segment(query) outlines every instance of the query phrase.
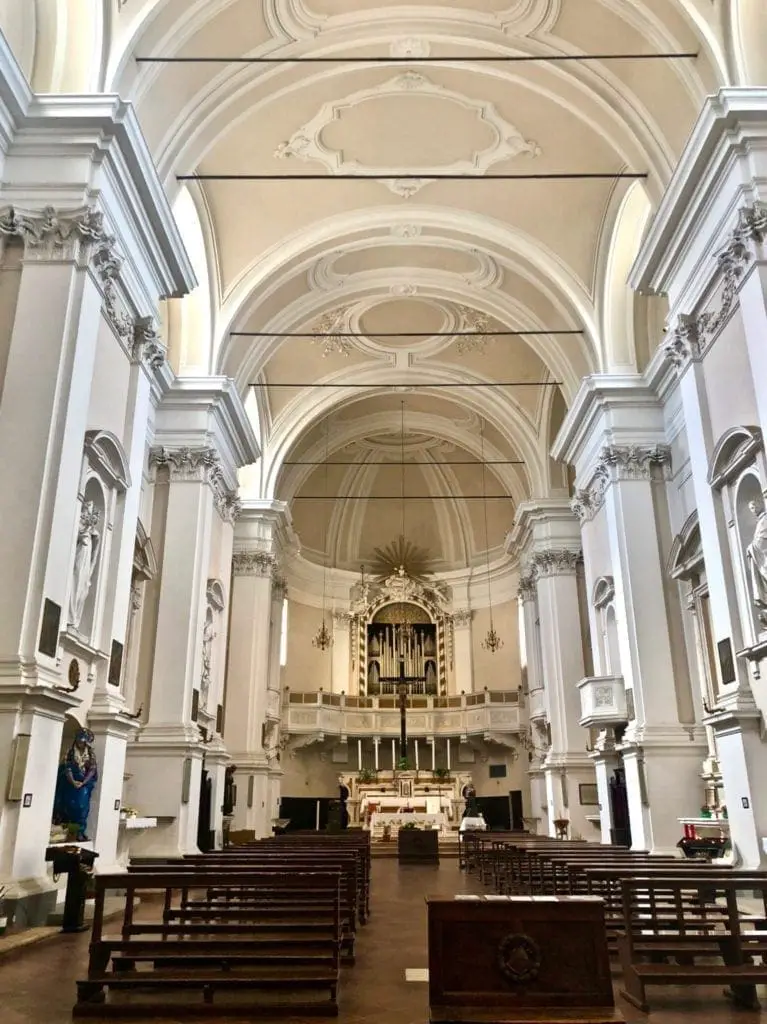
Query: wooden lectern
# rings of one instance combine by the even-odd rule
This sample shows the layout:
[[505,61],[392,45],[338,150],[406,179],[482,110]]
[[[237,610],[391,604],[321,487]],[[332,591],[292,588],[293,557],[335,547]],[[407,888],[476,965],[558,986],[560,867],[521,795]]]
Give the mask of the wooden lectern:
[[427,898],[428,914],[430,1021],[469,1024],[612,1024],[624,1018],[615,1010],[602,902],[599,898],[456,896],[452,900]]

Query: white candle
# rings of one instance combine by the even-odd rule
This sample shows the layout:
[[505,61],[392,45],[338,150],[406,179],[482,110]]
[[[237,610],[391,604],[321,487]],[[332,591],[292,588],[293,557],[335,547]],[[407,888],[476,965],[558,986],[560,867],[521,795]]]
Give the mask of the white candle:
[[432,771],[436,771],[436,749],[435,738],[431,736],[430,741],[431,745],[432,761]]
[[417,772],[419,769],[419,742],[417,738],[414,740],[415,758],[415,768]]
[[375,767],[376,773],[379,769],[379,742],[378,738],[374,738],[374,751]]
[[320,828],[320,800],[317,800],[316,805],[316,823],[315,827],[318,832]]
[[396,742],[393,738],[391,742],[392,756],[392,761],[393,769],[396,769],[397,764],[396,757]]
[[358,745],[357,743],[358,751],[358,770],[362,772],[362,743],[361,739],[358,739]]
[[450,762],[450,738],[448,737],[446,741],[447,749],[447,761],[446,766],[449,773],[451,765]]

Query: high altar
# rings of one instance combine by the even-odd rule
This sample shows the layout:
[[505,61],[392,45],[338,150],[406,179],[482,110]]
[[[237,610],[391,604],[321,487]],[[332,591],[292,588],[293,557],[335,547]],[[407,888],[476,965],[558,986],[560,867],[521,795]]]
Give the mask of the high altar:
[[338,780],[350,793],[348,804],[350,823],[370,829],[374,837],[380,836],[385,825],[390,826],[394,834],[405,822],[414,821],[422,827],[436,828],[443,832],[458,829],[464,801],[463,791],[471,782],[471,775],[459,773],[447,779],[435,779],[431,772],[402,771],[398,772],[379,772],[374,782],[359,782],[359,773],[343,776]]

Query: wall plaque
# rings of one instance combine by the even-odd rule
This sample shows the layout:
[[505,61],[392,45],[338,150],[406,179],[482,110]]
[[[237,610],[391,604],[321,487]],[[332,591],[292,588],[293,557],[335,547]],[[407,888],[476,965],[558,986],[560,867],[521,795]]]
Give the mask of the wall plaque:
[[116,687],[120,687],[124,648],[122,643],[112,639],[109,667],[108,676],[108,684]]
[[717,647],[721,674],[721,681],[723,685],[729,684],[736,681],[736,674],[731,642],[730,638],[725,638],[717,643]]
[[55,657],[57,652],[61,615],[61,607],[50,600],[46,598],[44,603],[40,636],[38,648],[39,652],[50,657]]

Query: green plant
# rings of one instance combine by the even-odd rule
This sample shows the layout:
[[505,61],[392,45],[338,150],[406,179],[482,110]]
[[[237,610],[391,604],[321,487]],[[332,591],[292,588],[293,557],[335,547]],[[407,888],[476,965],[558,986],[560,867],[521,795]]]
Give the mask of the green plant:
[[401,831],[408,831],[419,830],[419,827],[417,823],[413,821],[410,821],[401,826]]
[[435,768],[432,773],[434,778],[438,780],[443,780],[449,778],[449,769],[442,767],[444,768]]
[[409,771],[410,767],[409,761],[407,757],[401,757],[397,763],[397,770],[402,771]]
[[370,783],[375,781],[377,776],[375,771],[371,769],[364,769],[359,772],[358,777],[358,781],[361,783]]

